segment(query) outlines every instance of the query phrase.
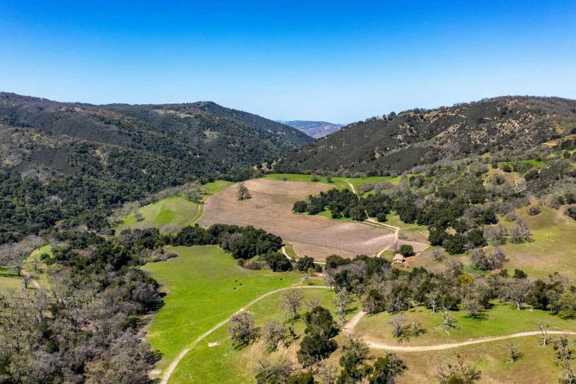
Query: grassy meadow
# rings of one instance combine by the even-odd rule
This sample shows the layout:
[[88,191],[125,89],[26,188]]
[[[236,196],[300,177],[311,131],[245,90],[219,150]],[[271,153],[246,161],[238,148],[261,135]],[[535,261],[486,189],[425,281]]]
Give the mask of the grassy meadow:
[[161,369],[165,368],[174,357],[197,337],[228,317],[252,300],[269,291],[290,286],[300,281],[303,275],[296,273],[274,273],[268,270],[256,271],[247,270],[239,267],[234,259],[216,246],[199,246],[195,247],[176,247],[169,250],[176,252],[179,256],[166,262],[148,264],[144,268],[160,283],[167,294],[164,305],[154,317],[149,329],[148,338],[153,348],[162,353],[163,358],[159,365]]
[[[436,382],[435,378],[440,366],[448,361],[454,361],[460,356],[463,361],[481,371],[481,384],[495,384],[499,383],[518,384],[524,383],[537,384],[546,384],[557,383],[561,370],[554,360],[554,351],[552,346],[541,346],[537,336],[488,343],[448,350],[423,353],[398,353],[399,357],[406,363],[408,369],[404,375],[398,379],[397,384],[427,383]],[[512,344],[522,353],[522,357],[516,362],[512,362],[510,358],[510,348]],[[386,354],[383,351],[372,351],[371,353],[374,357]],[[572,344],[576,338],[571,336]]]
[[[241,350],[234,349],[229,338],[226,325],[204,340],[184,358],[176,370],[170,384],[198,383],[215,384],[243,384],[254,383],[254,369],[259,360],[273,359],[281,357],[294,358],[297,342],[286,348],[282,348],[271,354],[266,353],[261,342],[256,342],[255,344]],[[267,321],[274,320],[282,322],[286,320],[281,305],[282,293],[265,298],[250,308],[249,312],[255,317],[257,327],[263,327]],[[321,289],[302,289],[303,294],[306,302],[317,302],[329,309],[334,310],[334,295],[332,291]],[[302,335],[304,327],[301,319],[295,323],[295,330],[297,334]],[[306,310],[305,306],[302,311]]]
[[548,324],[552,330],[576,331],[576,323],[572,320],[564,320],[545,311],[537,310],[517,310],[506,304],[495,304],[491,309],[487,310],[482,318],[473,318],[468,316],[465,311],[456,311],[450,312],[450,316],[456,320],[456,327],[448,332],[443,329],[442,324],[443,318],[440,312],[434,313],[430,310],[422,307],[415,308],[404,313],[407,323],[414,321],[419,322],[425,330],[424,334],[404,341],[400,341],[392,336],[392,326],[390,322],[394,315],[383,313],[365,316],[355,328],[355,336],[364,337],[396,345],[430,345],[442,343],[450,343],[490,336],[502,336],[519,332],[538,331],[538,324],[543,323]]
[[[202,214],[202,204],[193,202],[181,195],[174,195],[162,199],[156,202],[147,205],[140,208],[136,211],[129,214],[124,218],[117,228],[118,231],[129,229],[158,228],[163,232],[172,232],[186,226],[195,224],[200,218]],[[222,180],[216,180],[216,181],[204,184],[200,188],[203,195],[208,196],[219,192],[232,184],[231,182]],[[140,216],[140,221],[137,216]]]
[[333,184],[335,188],[348,189],[350,188],[349,183],[353,185],[357,191],[361,187],[366,184],[374,184],[387,182],[393,184],[398,184],[400,181],[400,177],[386,176],[354,177],[332,177],[302,174],[278,173],[266,174],[265,178],[278,181],[314,182]]
[[[524,270],[531,277],[544,278],[553,273],[558,272],[571,279],[576,279],[576,249],[573,244],[576,237],[576,222],[556,210],[542,207],[541,213],[535,216],[528,216],[526,207],[519,210],[519,215],[527,224],[532,234],[533,241],[520,244],[508,243],[500,247],[509,259],[505,266],[510,269],[517,268]],[[504,226],[509,226],[504,220]]]

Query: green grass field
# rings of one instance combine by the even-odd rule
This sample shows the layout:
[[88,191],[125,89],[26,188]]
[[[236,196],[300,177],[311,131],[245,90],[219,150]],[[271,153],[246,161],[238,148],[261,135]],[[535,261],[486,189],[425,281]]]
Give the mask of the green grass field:
[[353,184],[357,191],[362,186],[366,184],[373,184],[387,182],[394,184],[398,184],[400,180],[400,177],[381,176],[361,177],[351,178],[353,177],[333,177],[329,178],[324,176],[319,176],[303,174],[275,173],[265,175],[266,179],[281,181],[312,182],[317,182],[334,185],[335,188],[349,189],[350,187],[348,183]]
[[295,250],[292,244],[286,243],[284,247],[286,252],[288,255],[292,260],[296,260],[298,257],[298,255]]
[[[139,208],[137,212],[139,212],[143,220],[138,221],[136,212],[133,212],[126,216],[117,228],[118,231],[129,229],[158,228],[163,232],[171,232],[186,226],[195,224],[200,219],[203,210],[202,205],[191,201],[180,195],[175,195],[160,200],[154,203]],[[233,183],[222,180],[218,180],[213,182],[202,185],[201,190],[204,196],[208,196],[218,192],[230,186]]]
[[163,231],[169,231],[193,224],[200,218],[202,211],[201,205],[190,201],[181,196],[172,196],[142,207],[138,210],[144,220],[138,222],[136,212],[129,214],[117,228],[120,231],[124,229],[148,228],[153,227],[159,228]]
[[541,214],[534,216],[529,216],[525,207],[518,212],[528,225],[533,236],[533,241],[520,244],[509,243],[501,247],[509,260],[504,266],[511,269],[516,268],[524,270],[529,276],[534,277],[544,278],[553,273],[558,272],[571,279],[576,279],[576,247],[574,247],[574,239],[576,239],[576,222],[560,213],[559,211],[543,207]]
[[231,256],[215,246],[200,246],[191,248],[183,247],[170,248],[180,256],[165,262],[148,264],[144,267],[163,287],[167,294],[164,305],[154,317],[148,335],[152,347],[162,353],[163,358],[159,365],[161,369],[165,368],[175,356],[201,334],[228,317],[252,300],[269,291],[290,286],[300,281],[303,275],[296,273],[275,273],[266,270],[252,271],[240,268]]
[[[541,346],[537,337],[527,337],[510,341],[508,340],[471,346],[450,350],[421,353],[397,353],[406,364],[409,370],[396,382],[400,384],[425,383],[433,383],[437,382],[435,378],[439,366],[449,361],[453,361],[459,356],[469,365],[473,366],[481,371],[481,379],[478,383],[516,383],[544,384],[557,383],[562,369],[554,362],[554,351],[552,346]],[[513,343],[523,355],[517,362],[510,361],[510,346]],[[373,356],[383,355],[385,351],[372,351]],[[573,344],[575,338],[570,338]]]
[[[170,382],[172,384],[196,383],[217,384],[242,384],[254,383],[254,368],[258,361],[281,355],[290,354],[296,347],[295,343],[292,347],[270,354],[266,353],[260,342],[241,350],[235,350],[232,346],[228,336],[227,326],[225,326],[213,334],[201,343],[183,359]],[[268,320],[285,321],[281,305],[282,294],[278,294],[267,298],[251,307],[249,311],[255,318],[257,327],[262,327]],[[334,310],[334,295],[332,291],[319,289],[320,290],[301,290],[306,301],[317,300],[322,306]],[[303,334],[303,321],[298,321],[295,326],[297,334]]]
[[576,331],[576,323],[572,320],[564,320],[547,312],[538,310],[523,310],[519,311],[506,304],[497,304],[485,312],[485,317],[478,319],[468,317],[464,311],[449,312],[451,316],[457,320],[457,327],[448,333],[442,328],[442,314],[433,312],[423,307],[418,307],[410,311],[405,312],[406,322],[419,321],[427,333],[406,341],[401,342],[393,337],[390,321],[393,315],[385,313],[364,317],[355,329],[355,335],[380,340],[390,344],[415,345],[428,345],[455,342],[471,339],[492,336],[501,336],[524,331],[537,331],[539,322],[549,324],[551,330],[561,330]]
[[52,246],[48,244],[33,251],[29,256],[23,263],[23,269],[43,288],[49,288],[49,282],[47,272],[48,267],[46,263],[42,260],[42,257],[52,257],[53,253]]
[[232,182],[223,180],[216,180],[216,181],[204,184],[201,187],[202,192],[206,195],[211,195],[219,192],[231,185],[233,184]]

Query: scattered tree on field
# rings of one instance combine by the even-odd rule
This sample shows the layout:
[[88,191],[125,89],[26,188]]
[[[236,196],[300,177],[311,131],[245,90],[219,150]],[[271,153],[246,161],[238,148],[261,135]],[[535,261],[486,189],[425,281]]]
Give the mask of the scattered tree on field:
[[286,314],[289,321],[293,321],[299,317],[299,312],[303,304],[304,297],[301,291],[293,288],[282,295],[281,304]]
[[550,327],[548,324],[544,323],[539,323],[538,326],[540,332],[540,336],[541,344],[544,346],[548,345],[550,341],[549,329]]
[[370,375],[368,378],[368,384],[392,384],[396,383],[396,379],[403,374],[407,368],[404,362],[394,354],[388,353],[383,357],[378,358],[374,364]]
[[554,344],[555,358],[558,365],[564,369],[570,369],[571,362],[574,358],[574,351],[571,347],[569,341],[565,336],[561,336]]
[[523,355],[523,353],[521,352],[516,344],[509,344],[508,349],[510,360],[511,362],[515,362],[521,359]]
[[526,223],[522,219],[518,219],[516,225],[512,229],[510,233],[510,239],[512,243],[521,243],[526,242],[531,240],[531,233]]
[[244,183],[240,183],[239,187],[238,188],[238,200],[242,201],[245,200],[251,199],[252,196],[251,196],[250,192]]
[[277,350],[280,343],[286,344],[288,336],[288,332],[286,328],[276,321],[270,321],[266,323],[263,329],[262,336],[267,352],[273,352]]
[[336,342],[332,340],[338,333],[338,329],[329,311],[322,307],[318,306],[305,314],[304,320],[306,325],[305,332],[306,335],[301,342],[300,349],[297,353],[298,360],[305,368],[317,363],[331,355],[336,350],[337,346]]
[[390,321],[391,327],[392,325],[392,333],[393,337],[398,338],[402,338],[404,334],[406,323],[405,315],[402,312],[401,314],[394,316]]
[[339,322],[342,326],[346,320],[346,314],[347,306],[351,303],[352,299],[349,293],[345,290],[341,290],[337,292],[335,297],[335,301],[338,319]]
[[368,346],[363,342],[357,339],[349,338],[343,346],[342,349],[342,354],[339,361],[341,369],[339,377],[337,382],[340,384],[351,383],[355,383],[360,381],[369,373],[369,368],[365,363],[366,359],[368,358],[369,350]]
[[413,248],[412,245],[406,244],[402,244],[399,249],[399,253],[403,256],[405,257],[414,256],[415,253]]
[[254,321],[253,316],[246,312],[242,312],[233,316],[230,321],[229,329],[229,333],[233,344],[235,348],[240,349],[247,346],[253,342],[257,337],[257,329]]
[[442,323],[442,327],[444,331],[448,334],[449,334],[451,330],[455,329],[457,326],[457,320],[453,318],[447,310],[442,311],[442,318],[443,316]]
[[287,381],[293,371],[291,363],[285,359],[281,359],[276,361],[270,361],[264,360],[258,361],[255,370],[255,378],[257,384],[287,384]]
[[437,375],[440,384],[472,384],[479,381],[481,377],[481,372],[475,368],[466,364],[459,355],[455,360],[447,362],[439,367]]

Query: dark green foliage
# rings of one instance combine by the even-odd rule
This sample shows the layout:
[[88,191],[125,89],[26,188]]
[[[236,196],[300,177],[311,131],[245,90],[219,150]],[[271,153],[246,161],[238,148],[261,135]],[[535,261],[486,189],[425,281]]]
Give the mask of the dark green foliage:
[[570,207],[566,209],[566,215],[568,216],[574,220],[576,220],[576,207]]
[[[520,97],[502,97],[430,110],[416,109],[402,112],[396,115],[370,119],[352,124],[343,129],[296,152],[290,153],[278,166],[280,171],[297,172],[312,171],[384,175],[406,171],[417,165],[431,164],[443,159],[460,159],[489,152],[531,150],[537,145],[558,137],[557,126],[576,123],[576,101],[556,98]],[[410,180],[413,187],[419,187],[420,181],[416,178]],[[511,165],[505,165],[505,169],[513,170]]]
[[415,254],[414,250],[412,246],[412,245],[407,244],[403,244],[400,246],[399,253],[405,257],[414,256]]
[[[172,244],[177,245],[190,246],[197,245],[218,244],[225,250],[229,252],[237,259],[249,259],[258,255],[263,255],[279,251],[283,247],[283,242],[281,238],[266,231],[249,226],[242,227],[234,225],[216,224],[205,229],[197,225],[185,227],[172,238],[167,240]],[[277,260],[273,263],[284,263],[275,256],[271,256],[271,259]],[[286,268],[285,262],[283,266],[278,265],[278,268]]]
[[369,373],[369,368],[365,363],[369,353],[369,348],[362,341],[354,339],[349,339],[346,344],[342,347],[342,353],[339,361],[341,369],[340,375],[337,380],[337,384],[344,384],[361,382],[361,380]]
[[295,266],[298,271],[305,272],[315,269],[314,259],[310,257],[306,256],[303,257],[298,259],[296,262]]
[[317,336],[327,338],[334,338],[338,333],[338,328],[329,310],[328,309],[318,306],[305,314],[304,319],[306,326],[305,333],[308,335]]
[[293,268],[292,264],[288,258],[284,255],[280,253],[276,252],[269,252],[264,255],[264,259],[269,266],[273,272],[284,272],[292,270]]
[[472,246],[470,247],[474,248],[486,246],[487,244],[486,240],[484,239],[483,232],[481,229],[476,228],[471,230],[466,234],[467,241]]
[[322,307],[318,306],[305,314],[304,319],[306,325],[305,332],[306,335],[301,342],[299,350],[297,354],[299,362],[305,367],[312,365],[328,357],[331,353],[335,351],[337,347],[336,341],[332,340],[338,333],[338,329],[330,311]]
[[151,193],[194,180],[205,180],[212,178],[239,180],[251,177],[254,173],[252,165],[270,162],[290,150],[313,140],[293,128],[248,113],[227,109],[212,103],[131,106],[127,105],[94,106],[85,104],[68,104],[0,92],[0,157],[13,159],[10,167],[2,166],[0,170],[0,243],[18,241],[28,234],[36,234],[53,226],[57,221],[64,220],[67,225],[87,224],[91,230],[105,230],[111,209],[126,202],[140,199]]
[[315,384],[316,382],[312,373],[308,372],[302,372],[291,375],[288,379],[288,380],[286,384]]
[[394,354],[388,353],[383,357],[378,358],[375,362],[368,380],[368,384],[391,384],[395,383],[397,377],[402,375],[406,370],[407,368],[404,362]]
[[318,336],[306,335],[302,340],[299,351],[297,353],[298,360],[305,368],[327,358],[337,349],[337,343],[333,340]]
[[330,255],[326,260],[326,269],[334,269],[338,267],[339,266],[349,264],[351,261],[338,255]]
[[461,254],[465,251],[466,239],[462,235],[457,233],[453,235],[447,235],[445,240],[443,242],[443,246],[447,252],[451,255]]
[[298,201],[294,203],[293,210],[294,213],[303,213],[307,212],[308,208],[308,204],[304,201]]

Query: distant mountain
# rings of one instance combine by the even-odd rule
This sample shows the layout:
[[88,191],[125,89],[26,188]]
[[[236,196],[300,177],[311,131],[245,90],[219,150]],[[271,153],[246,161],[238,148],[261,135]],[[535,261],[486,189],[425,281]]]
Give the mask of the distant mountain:
[[344,125],[321,121],[311,121],[296,120],[292,121],[288,121],[282,122],[285,124],[301,131],[314,138],[320,138],[326,136],[339,130]]
[[277,165],[278,170],[289,171],[336,172],[375,174],[399,173],[418,165],[430,164],[440,160],[460,159],[472,155],[505,151],[523,152],[531,150],[547,142],[576,134],[576,101],[558,98],[528,97],[510,97],[491,99],[428,110],[416,109],[381,117],[374,118],[348,125],[337,132],[291,153]]
[[48,227],[55,220],[74,217],[95,207],[105,210],[126,201],[140,198],[151,192],[198,179],[237,177],[251,166],[275,160],[289,151],[313,141],[311,137],[289,126],[248,113],[226,108],[211,102],[157,105],[128,105],[124,104],[98,105],[59,102],[8,93],[0,93],[0,205],[0,243],[18,239],[22,235]]

